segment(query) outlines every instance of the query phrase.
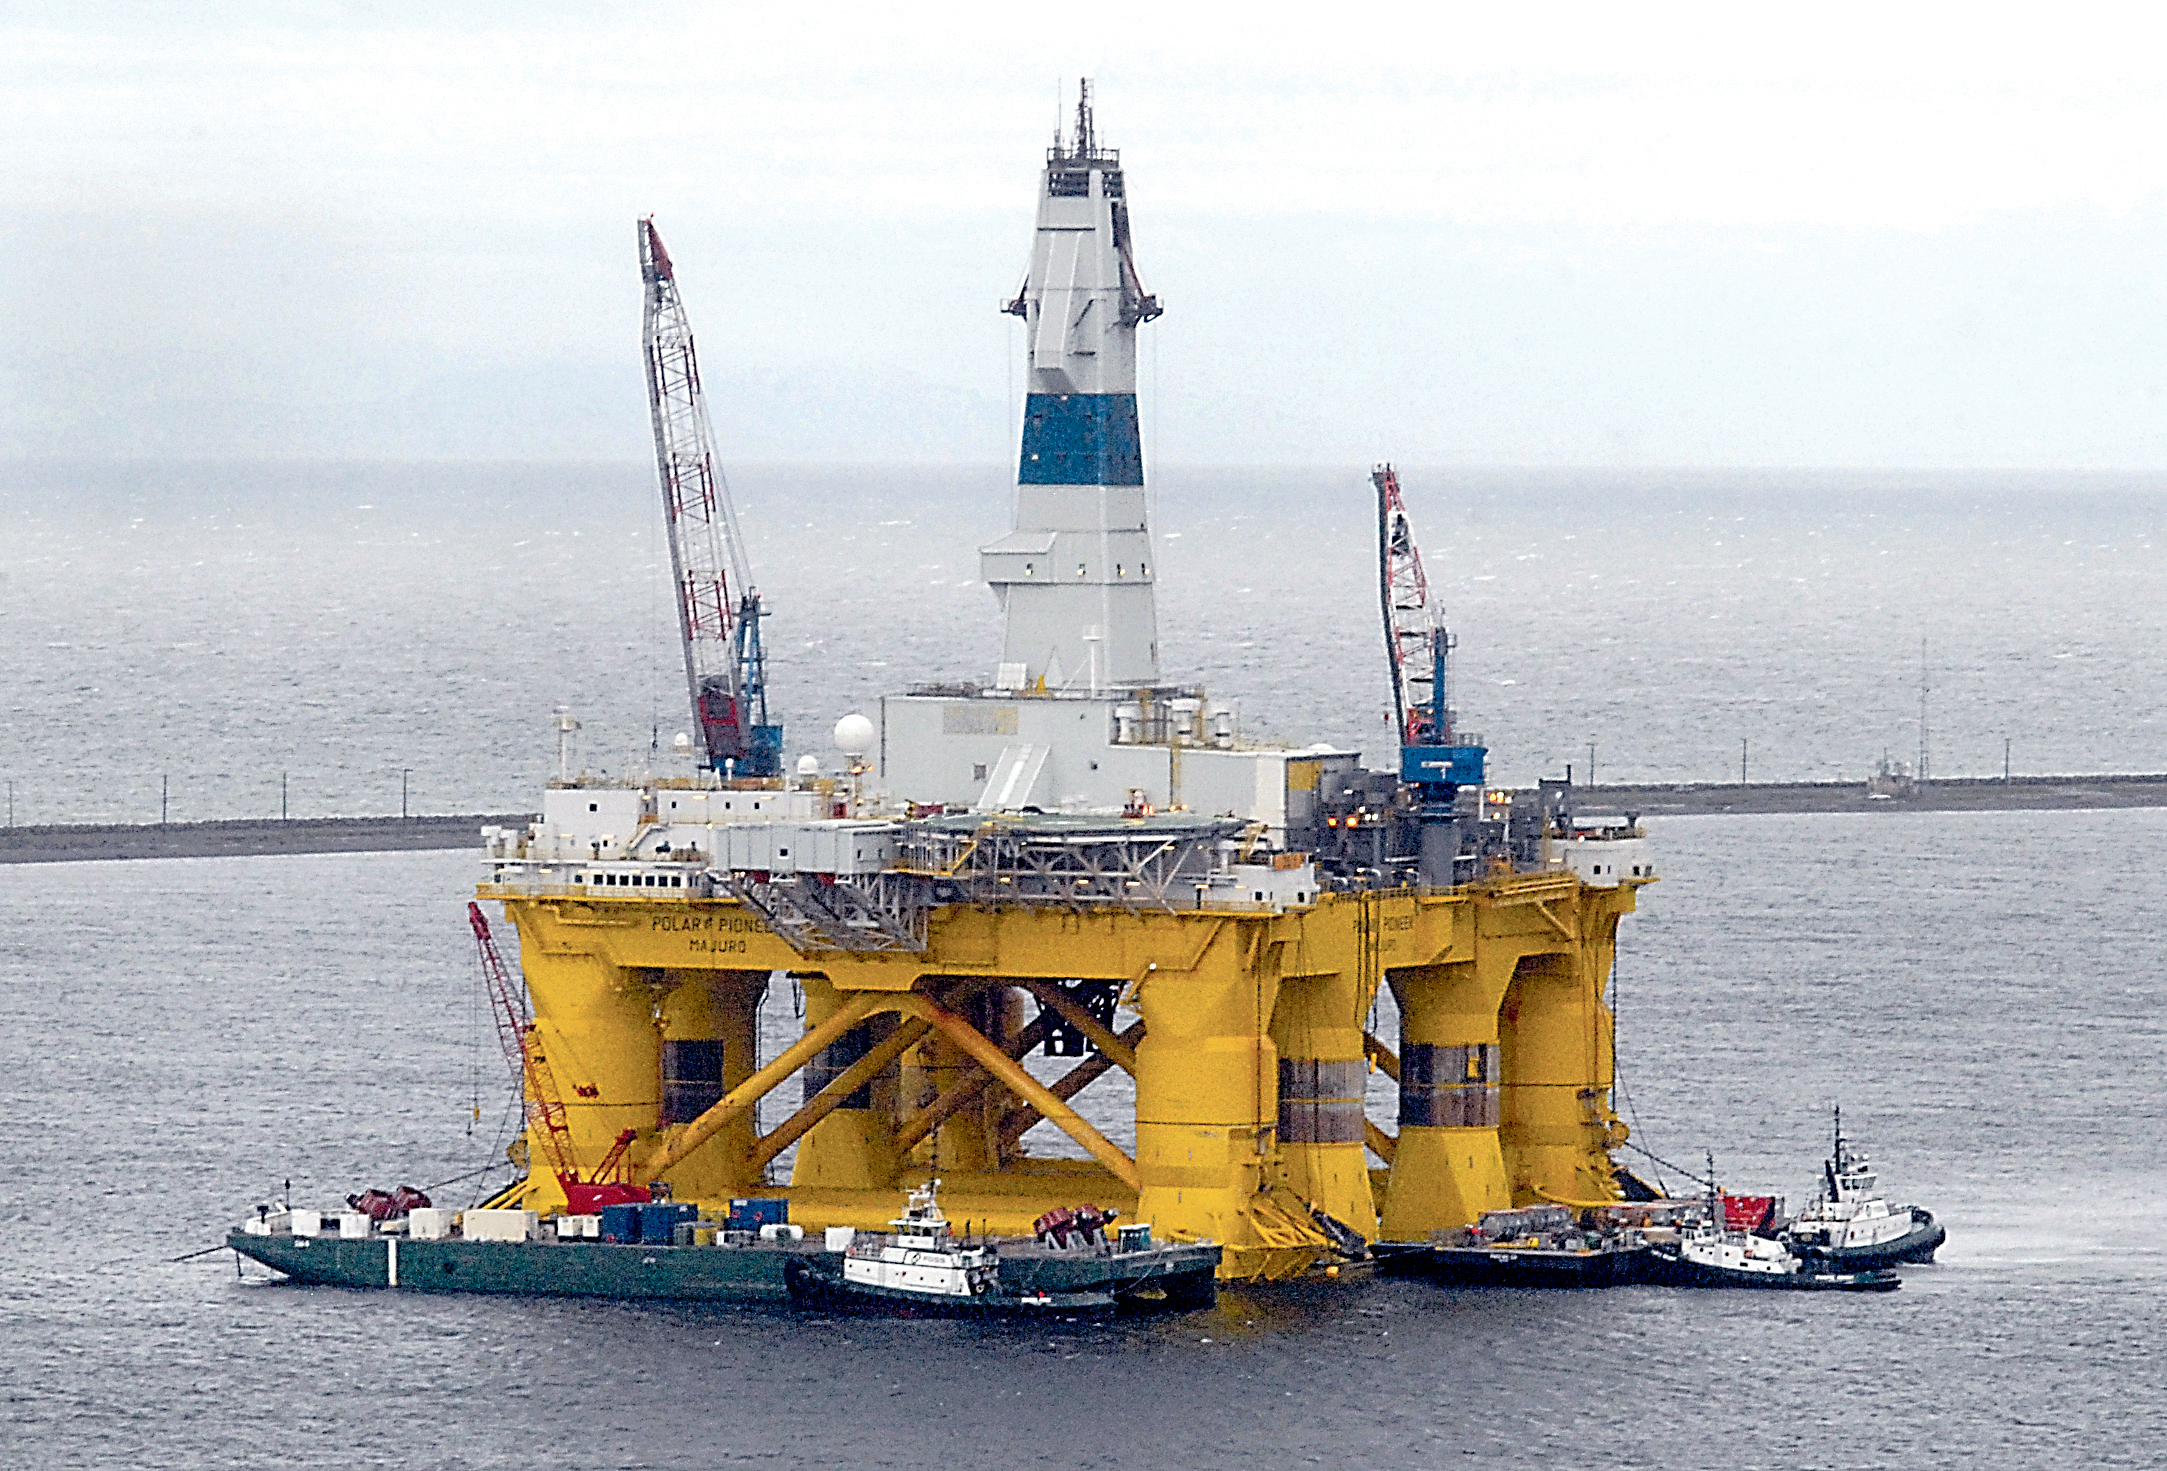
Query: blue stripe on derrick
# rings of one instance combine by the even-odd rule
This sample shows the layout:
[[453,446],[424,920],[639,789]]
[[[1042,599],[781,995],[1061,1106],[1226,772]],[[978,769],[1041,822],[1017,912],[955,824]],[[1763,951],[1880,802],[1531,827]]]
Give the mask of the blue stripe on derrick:
[[1143,481],[1141,443],[1135,394],[1082,395],[1033,394],[1028,397],[1023,426],[1018,480],[1024,484],[1073,485],[1141,485]]

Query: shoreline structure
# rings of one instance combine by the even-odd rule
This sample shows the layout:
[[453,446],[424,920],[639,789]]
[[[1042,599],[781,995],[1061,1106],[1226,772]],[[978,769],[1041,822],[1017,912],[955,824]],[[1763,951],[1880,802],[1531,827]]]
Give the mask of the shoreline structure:
[[[1573,807],[1584,812],[1614,810],[1648,816],[1862,812],[2032,811],[2167,807],[2167,774],[1935,779],[1900,797],[1874,797],[1865,782],[1620,784],[1573,787]],[[481,826],[524,828],[536,813],[304,819],[236,819],[170,824],[43,825],[0,828],[0,864],[156,858],[260,856],[305,853],[409,851],[479,848]]]
[[0,828],[0,864],[124,859],[257,856],[312,853],[403,851],[471,848],[480,853],[482,825],[523,827],[535,817],[532,813],[431,816],[233,819],[163,824],[44,825]]

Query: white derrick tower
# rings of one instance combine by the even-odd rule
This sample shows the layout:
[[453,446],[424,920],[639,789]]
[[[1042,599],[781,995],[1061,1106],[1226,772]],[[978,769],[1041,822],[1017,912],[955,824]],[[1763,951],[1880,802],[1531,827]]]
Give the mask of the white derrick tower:
[[1089,691],[1156,685],[1158,678],[1152,544],[1147,522],[1136,386],[1136,328],[1162,314],[1158,300],[1145,291],[1133,262],[1124,178],[1117,151],[1097,146],[1087,80],[1081,87],[1073,139],[1055,138],[1042,175],[1032,260],[1021,290],[1004,309],[1026,321],[1029,371],[1021,437],[1014,531],[982,550],[982,576],[1003,603],[1004,649],[997,685],[1002,688]]
[[1244,741],[1235,704],[1160,681],[1156,633],[1154,556],[1147,518],[1136,390],[1136,329],[1162,312],[1135,270],[1123,170],[1118,153],[1097,143],[1086,83],[1069,137],[1057,135],[1041,174],[1033,252],[1022,286],[1006,309],[1025,322],[1030,368],[1020,442],[1014,530],[981,551],[983,578],[999,597],[1004,615],[1004,649],[993,686],[927,685],[880,700],[873,781],[890,798],[987,812],[1145,815],[1172,810],[1243,817],[1273,844],[1314,829],[1320,793],[1356,769],[1359,753],[1314,746],[1296,750]]

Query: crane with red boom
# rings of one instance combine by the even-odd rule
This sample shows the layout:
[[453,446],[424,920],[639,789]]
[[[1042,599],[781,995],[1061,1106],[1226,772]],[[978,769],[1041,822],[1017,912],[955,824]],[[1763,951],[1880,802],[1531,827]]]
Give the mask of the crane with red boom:
[[1487,749],[1457,735],[1448,696],[1448,661],[1454,642],[1428,584],[1394,467],[1380,463],[1372,473],[1378,506],[1380,591],[1401,759],[1400,780],[1414,790],[1421,833],[1420,872],[1424,884],[1451,885],[1460,844],[1454,815],[1459,786],[1483,784]]
[[562,1096],[538,1036],[478,903],[470,901],[467,908],[485,986],[489,992],[501,1045],[521,1095],[530,1145],[538,1145],[566,1196],[568,1213],[588,1215],[607,1205],[647,1201],[649,1190],[623,1180],[627,1148],[636,1136],[634,1130],[623,1130],[603,1160],[588,1174],[578,1168]]
[[675,591],[691,702],[706,762],[725,778],[781,775],[782,728],[769,720],[761,623],[766,611],[753,587],[729,489],[718,462],[693,336],[670,257],[650,217],[639,221],[639,248],[644,288],[643,347],[658,471],[670,544]]
[[1446,702],[1445,663],[1454,644],[1438,606],[1433,602],[1394,467],[1387,463],[1376,467],[1371,478],[1378,494],[1380,583],[1398,737],[1403,746],[1450,745],[1452,713]]

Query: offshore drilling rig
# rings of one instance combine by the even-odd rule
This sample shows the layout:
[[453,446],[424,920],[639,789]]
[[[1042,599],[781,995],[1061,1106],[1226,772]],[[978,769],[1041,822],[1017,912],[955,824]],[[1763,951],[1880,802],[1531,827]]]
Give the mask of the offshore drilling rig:
[[[913,687],[836,726],[850,775],[780,778],[764,762],[756,661],[759,606],[724,598],[727,657],[696,658],[693,591],[743,553],[700,487],[719,484],[702,405],[670,396],[655,345],[683,324],[672,270],[649,221],[641,229],[658,465],[674,541],[722,538],[676,565],[691,694],[711,772],[696,779],[553,783],[529,829],[485,831],[489,874],[481,888],[515,923],[534,1015],[531,1044],[567,1088],[552,1141],[572,1179],[608,1156],[684,1201],[781,1194],[796,1223],[874,1228],[892,1216],[900,1188],[938,1173],[951,1213],[1019,1234],[1042,1212],[1088,1200],[1151,1224],[1158,1237],[1220,1242],[1226,1279],[1281,1279],[1376,1240],[1415,1241],[1513,1204],[1616,1200],[1611,1017],[1603,999],[1621,919],[1654,872],[1643,835],[1627,823],[1580,825],[1553,791],[1530,812],[1486,794],[1481,740],[1456,732],[1445,694],[1450,640],[1424,580],[1395,474],[1378,470],[1380,580],[1401,747],[1396,770],[1366,771],[1358,752],[1247,741],[1234,703],[1161,679],[1135,368],[1137,330],[1162,312],[1137,273],[1121,157],[1097,142],[1087,90],[1041,170],[1032,264],[1007,310],[1023,319],[1030,358],[1012,530],[980,553],[1005,622],[1002,658],[987,682]],[[1118,1148],[1075,1102],[1116,1068],[1134,1079],[1134,1150]],[[778,971],[804,987],[804,1033],[775,1056],[759,1056],[759,1008]],[[560,1208],[558,1176],[536,1170],[499,1203]],[[1364,1114],[1373,1069],[1397,1084],[1396,1131]],[[1024,1136],[1043,1121],[1069,1135],[1083,1158],[1034,1156]],[[1374,1036],[1365,1024],[1382,987],[1398,1002],[1398,1036]],[[757,1107],[796,1078],[796,1107],[762,1131]],[[1050,1083],[1022,1065],[1032,1050],[1077,1061]],[[769,1174],[794,1145],[788,1180]]]

